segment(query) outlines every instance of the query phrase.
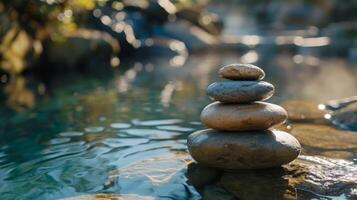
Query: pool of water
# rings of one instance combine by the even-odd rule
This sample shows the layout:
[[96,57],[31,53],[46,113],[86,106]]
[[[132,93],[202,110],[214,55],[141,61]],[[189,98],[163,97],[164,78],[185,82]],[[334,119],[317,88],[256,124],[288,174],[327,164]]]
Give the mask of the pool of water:
[[[199,113],[210,101],[205,94],[206,85],[218,80],[217,70],[220,66],[239,61],[246,56],[257,55],[258,65],[266,71],[266,80],[276,85],[276,92],[270,102],[281,103],[294,99],[303,102],[325,103],[329,100],[352,96],[357,93],[356,68],[345,60],[340,58],[305,57],[283,50],[265,55],[255,49],[247,52],[202,52],[191,55],[185,64],[180,67],[171,66],[168,57],[148,58],[139,62],[123,62],[119,69],[97,74],[68,75],[45,83],[30,77],[20,77],[12,79],[2,86],[0,116],[0,189],[1,199],[56,199],[103,193],[122,196],[128,199],[200,199],[201,195],[196,188],[189,184],[185,172],[188,164],[191,160],[186,147],[186,138],[190,133],[203,127],[199,120]],[[332,148],[325,143],[317,145],[307,139],[303,143],[304,155],[321,155],[353,161],[357,159],[355,146],[347,147],[331,142]],[[338,141],[349,143],[357,137],[345,137],[340,135],[355,135],[355,133],[338,129]],[[318,123],[317,132],[322,128],[331,127],[328,123]],[[303,121],[311,126],[317,123]]]

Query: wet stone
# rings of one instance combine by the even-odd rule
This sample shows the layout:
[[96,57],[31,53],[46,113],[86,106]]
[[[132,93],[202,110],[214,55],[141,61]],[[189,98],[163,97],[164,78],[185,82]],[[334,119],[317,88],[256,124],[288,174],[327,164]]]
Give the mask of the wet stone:
[[357,103],[357,96],[353,96],[351,97],[342,99],[332,100],[328,101],[326,105],[325,103],[326,108],[330,110],[337,110],[347,106],[354,103]]
[[323,150],[329,150],[333,151],[344,150],[353,150],[357,149],[357,134],[352,131],[345,131],[329,126],[324,125],[308,124],[291,124],[291,134],[295,136],[301,143],[303,145],[307,147],[320,149]]
[[225,104],[223,103],[215,102],[210,104],[204,108],[201,114],[201,120],[207,127],[220,130],[234,131],[255,130],[265,130],[275,125],[283,123],[287,119],[287,114],[285,110],[281,107],[277,105],[272,104],[263,102],[256,102],[249,104]]
[[202,188],[202,187],[207,185],[212,184],[220,177],[221,172],[218,170],[214,168],[209,167],[193,162],[191,162],[187,167],[187,176],[189,180],[189,183],[193,185],[194,187],[198,188]]
[[[345,197],[341,199],[356,199],[357,195],[356,189],[357,175],[357,167],[353,162],[341,159],[334,159],[316,156],[306,156],[300,155],[297,159],[290,163],[277,168],[246,170],[237,170],[228,172],[222,171],[218,178],[217,182],[213,183],[209,183],[205,186],[201,185],[205,197],[205,192],[218,198],[227,195],[221,188],[222,187],[230,194],[239,199],[259,200],[268,197],[271,199],[320,199],[326,197]],[[208,171],[200,172],[201,168],[197,168],[190,173],[196,173],[191,175],[187,178],[203,176]],[[223,195],[218,195],[222,192]]]
[[196,161],[210,167],[221,168],[226,170],[247,169],[252,169],[276,167],[290,162],[298,156],[301,148],[299,142],[291,135],[282,131],[267,131],[233,132],[224,132],[211,129],[204,130],[198,131],[188,136],[188,148],[191,155]]
[[211,185],[206,187],[205,187],[203,191],[203,195],[202,195],[204,200],[236,200],[236,198],[221,187],[215,186],[216,185]]
[[340,128],[346,129],[349,130],[357,131],[357,102],[353,103],[351,103],[351,104],[334,112],[331,116],[331,120],[334,125]]
[[220,181],[221,185],[236,197],[240,199],[259,200],[264,199],[263,196],[273,199],[295,200],[296,193],[295,189],[293,185],[289,185],[288,179],[284,178],[284,170],[281,168],[274,168],[276,169],[256,170],[254,171],[248,170],[232,173],[227,173],[223,175]]
[[324,117],[331,112],[328,111],[323,109],[324,105],[316,103],[317,102],[302,100],[288,100],[284,101],[280,104],[283,108],[287,110],[289,115],[288,120],[294,122],[312,122],[327,123],[328,121],[329,120]]
[[309,156],[298,156],[300,157],[291,163],[280,168],[276,168],[259,170],[245,170],[233,172],[227,172],[221,176],[220,183],[224,188],[236,197],[240,199],[262,199],[262,195],[271,199],[320,199],[320,195],[329,196],[344,196],[348,199],[355,199],[357,196],[356,190],[357,174],[357,169],[353,162],[339,159],[330,159],[321,157]]
[[214,100],[227,103],[247,103],[255,101],[267,100],[273,95],[274,91],[274,86],[268,82],[260,81],[221,81],[219,82],[215,82],[208,86],[207,91],[207,95]]
[[251,64],[231,64],[221,68],[219,71],[219,75],[223,78],[224,78],[232,80],[260,80],[264,78],[265,74],[263,70],[256,66]]

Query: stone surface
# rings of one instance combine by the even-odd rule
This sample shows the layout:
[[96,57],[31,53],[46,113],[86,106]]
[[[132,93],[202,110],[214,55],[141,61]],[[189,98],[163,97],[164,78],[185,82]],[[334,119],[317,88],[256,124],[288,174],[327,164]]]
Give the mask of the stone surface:
[[[290,165],[286,166],[288,170],[293,171],[295,168],[295,175],[302,174],[300,175],[304,175],[302,181],[296,180],[297,187],[304,190],[312,191],[317,194],[331,196],[344,196],[348,199],[357,199],[357,167],[354,162],[341,159],[330,159],[322,157],[310,156],[300,156],[297,160]],[[298,176],[295,176],[294,179]]]
[[328,101],[325,105],[327,109],[332,110],[337,110],[347,106],[353,103],[356,103],[357,101],[357,96],[353,96],[351,97],[342,99],[332,100]]
[[352,131],[345,131],[328,126],[324,125],[308,124],[291,124],[291,128],[290,130],[291,134],[295,136],[300,142],[303,145],[310,148],[317,148],[323,150],[335,151],[342,150],[357,150],[357,134]]
[[202,123],[211,128],[221,130],[233,131],[256,130],[264,130],[269,128],[272,126],[283,123],[287,117],[287,112],[281,107],[277,105],[272,104],[263,102],[256,102],[249,104],[226,104],[218,102],[214,102],[205,107],[201,113],[201,119]]
[[201,188],[205,186],[213,183],[217,180],[218,180],[221,174],[222,173],[214,168],[213,168],[202,165],[195,162],[192,162],[188,164],[187,168],[187,172],[186,176],[188,177],[189,181],[190,184],[197,188]]
[[227,190],[239,199],[262,199],[262,195],[269,196],[269,199],[320,199],[322,195],[332,197],[344,196],[348,199],[355,199],[357,196],[357,166],[352,162],[339,159],[328,159],[323,157],[307,156],[298,156],[300,157],[291,163],[280,168],[259,170],[251,170],[239,171],[232,173],[226,173],[221,176],[220,184]]
[[263,70],[256,66],[251,64],[231,64],[221,68],[219,71],[219,75],[223,78],[234,80],[260,80],[264,78],[265,77],[265,73]]
[[206,187],[205,187],[203,191],[203,200],[236,200],[236,198],[231,194],[221,187],[215,185],[211,185]]
[[284,101],[280,104],[283,108],[287,110],[289,117],[288,116],[289,121],[296,122],[311,122],[328,123],[329,120],[325,118],[325,114],[326,115],[332,112],[323,109],[319,109],[319,107],[324,109],[324,105],[316,103],[317,102],[302,100],[288,100]]
[[334,125],[340,128],[346,129],[349,130],[357,131],[357,102],[354,102],[340,109],[335,111],[331,116],[331,120]]
[[207,91],[207,95],[214,100],[227,103],[247,103],[255,101],[266,100],[272,96],[274,92],[274,86],[268,82],[260,81],[221,81],[219,82],[215,82],[208,86]]
[[263,196],[268,197],[271,199],[278,200],[282,199],[287,200],[291,200],[295,199],[296,193],[295,188],[290,184],[288,179],[284,178],[284,169],[280,168],[272,168],[274,169],[254,170],[247,170],[239,172],[231,173],[225,173],[221,178],[220,182],[223,187],[239,199],[258,200],[264,199]]
[[241,169],[252,169],[276,167],[290,162],[298,156],[301,148],[299,142],[292,136],[286,132],[278,131],[272,131],[240,132],[224,132],[211,129],[207,129],[205,130],[198,131],[188,136],[188,148],[191,155],[197,162],[212,167],[220,168],[228,170]]
[[346,99],[336,100],[332,100],[327,104],[319,104],[315,102],[311,101],[293,100],[289,100],[283,101],[280,105],[288,111],[289,115],[289,122],[310,122],[327,124],[331,123],[335,126],[344,129],[356,131],[357,129],[357,97],[351,97]]

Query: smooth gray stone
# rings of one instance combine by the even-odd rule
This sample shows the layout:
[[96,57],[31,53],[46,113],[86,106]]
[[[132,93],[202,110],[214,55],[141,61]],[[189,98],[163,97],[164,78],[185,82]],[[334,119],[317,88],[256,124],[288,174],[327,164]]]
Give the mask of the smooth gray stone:
[[255,101],[267,100],[273,95],[274,91],[274,86],[268,82],[260,81],[221,81],[219,82],[215,82],[208,86],[207,91],[207,95],[214,100],[226,103],[247,103]]
[[272,131],[268,130],[264,131],[246,132],[225,132],[212,129],[207,129],[192,133],[188,138],[188,149],[193,159],[202,164],[210,167],[221,168],[226,170],[249,169],[253,169],[277,167],[292,161],[300,154],[301,147],[298,141],[291,135],[282,131]]
[[265,76],[265,72],[260,68],[254,65],[250,64],[231,64],[221,68],[218,73],[223,78],[224,78],[232,80],[262,80]]

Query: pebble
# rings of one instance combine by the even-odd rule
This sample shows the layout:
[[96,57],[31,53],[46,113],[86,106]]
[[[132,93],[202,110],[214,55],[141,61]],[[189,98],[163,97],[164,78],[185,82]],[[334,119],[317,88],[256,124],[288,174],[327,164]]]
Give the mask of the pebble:
[[221,130],[232,131],[259,130],[265,130],[275,125],[281,124],[286,120],[287,116],[287,112],[281,107],[277,105],[263,102],[256,102],[248,104],[226,104],[218,102],[214,102],[205,107],[201,113],[201,120],[203,124],[210,128]]
[[208,86],[207,91],[207,95],[214,100],[227,103],[247,103],[256,101],[267,100],[273,95],[274,91],[274,86],[268,82],[260,81],[221,81],[219,82],[215,82]]
[[254,169],[276,167],[289,163],[299,155],[301,148],[300,144],[294,137],[287,133],[282,131],[272,131],[268,130],[264,131],[230,132],[226,132],[210,129],[196,131],[188,137],[188,148],[191,155],[196,161],[207,166],[228,170],[245,169]]
[[218,73],[223,78],[224,78],[232,80],[262,80],[265,76],[265,72],[260,68],[254,65],[250,64],[231,64],[221,68]]

